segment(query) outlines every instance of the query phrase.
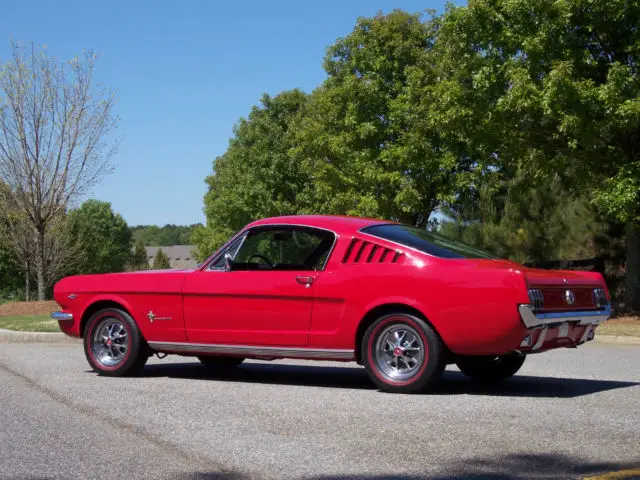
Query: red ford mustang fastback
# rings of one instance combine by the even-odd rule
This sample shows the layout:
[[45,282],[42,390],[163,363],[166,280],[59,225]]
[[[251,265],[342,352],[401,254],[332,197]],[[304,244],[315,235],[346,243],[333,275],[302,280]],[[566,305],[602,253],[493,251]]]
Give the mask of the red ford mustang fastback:
[[455,362],[463,373],[476,380],[499,381],[517,373],[527,355],[561,347],[575,347],[593,338],[595,327],[610,317],[609,293],[600,273],[535,270],[510,261],[491,258],[482,252],[419,229],[387,221],[331,216],[291,216],[259,220],[247,226],[197,269],[186,271],[155,271],[66,277],[55,286],[54,296],[62,311],[52,314],[65,334],[83,338],[86,356],[93,369],[102,374],[117,376],[136,373],[155,352],[194,356],[211,369],[232,368],[247,358],[270,360],[280,358],[356,361],[365,366],[373,382],[385,391],[410,392],[424,390],[438,380],[447,364]]

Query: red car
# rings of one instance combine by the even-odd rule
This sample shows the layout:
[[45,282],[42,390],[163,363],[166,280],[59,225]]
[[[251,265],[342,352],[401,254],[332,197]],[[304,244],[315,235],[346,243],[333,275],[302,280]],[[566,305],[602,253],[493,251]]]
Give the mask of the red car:
[[426,389],[438,380],[447,364],[454,363],[470,378],[496,382],[517,373],[527,355],[562,347],[576,347],[593,338],[595,328],[610,317],[609,293],[600,273],[530,269],[514,262],[497,259],[424,230],[387,221],[335,216],[290,216],[259,220],[248,225],[198,268],[187,271],[152,271],[67,277],[55,285],[54,296],[62,311],[51,314],[65,334],[83,338],[87,361],[100,374],[115,376],[131,374],[141,369],[152,354],[168,353],[195,357],[211,369],[232,368],[247,358],[269,360],[283,358],[354,361],[364,365],[374,383],[384,391],[413,392]]

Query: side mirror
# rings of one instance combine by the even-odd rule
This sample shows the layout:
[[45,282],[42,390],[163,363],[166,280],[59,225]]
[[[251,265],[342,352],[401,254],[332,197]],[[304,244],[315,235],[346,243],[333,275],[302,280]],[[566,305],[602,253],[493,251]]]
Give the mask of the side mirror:
[[231,271],[232,269],[232,260],[233,260],[230,254],[228,252],[224,254],[225,270],[226,271]]

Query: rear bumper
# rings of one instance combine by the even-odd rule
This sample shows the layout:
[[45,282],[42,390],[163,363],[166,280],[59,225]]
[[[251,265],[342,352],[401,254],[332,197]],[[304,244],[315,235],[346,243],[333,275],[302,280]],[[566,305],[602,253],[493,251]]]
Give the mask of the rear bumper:
[[611,315],[611,310],[608,305],[605,310],[591,311],[561,312],[551,313],[542,313],[538,314],[534,313],[532,307],[527,304],[523,304],[518,307],[521,318],[525,326],[530,329],[565,323],[576,322],[580,325],[586,326],[587,325],[591,326],[598,325],[606,321]]

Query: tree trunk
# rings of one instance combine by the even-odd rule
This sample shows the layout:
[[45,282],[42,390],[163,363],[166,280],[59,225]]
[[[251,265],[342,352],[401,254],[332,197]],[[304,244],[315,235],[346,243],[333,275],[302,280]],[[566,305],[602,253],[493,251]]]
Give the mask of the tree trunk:
[[24,268],[25,276],[25,299],[28,303],[30,300],[30,272],[28,262],[25,262],[25,270]]
[[39,227],[36,232],[36,264],[38,301],[44,301],[46,296],[45,273],[45,254],[44,250],[45,236],[45,231],[44,227]]
[[626,287],[625,302],[627,310],[636,311],[640,311],[640,226],[637,222],[632,222],[627,226],[626,239],[627,254],[626,263]]

